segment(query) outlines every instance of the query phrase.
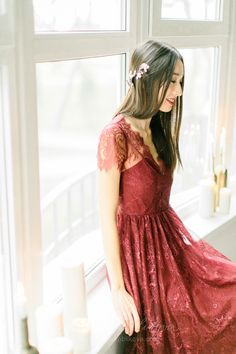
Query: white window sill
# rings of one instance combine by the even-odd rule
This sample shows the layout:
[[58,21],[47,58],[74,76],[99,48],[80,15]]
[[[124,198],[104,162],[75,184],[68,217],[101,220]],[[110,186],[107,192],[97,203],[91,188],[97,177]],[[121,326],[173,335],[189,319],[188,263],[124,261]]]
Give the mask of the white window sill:
[[[198,237],[199,238],[203,239],[210,236],[213,233],[217,230],[229,223],[236,217],[236,193],[234,193],[231,200],[231,204],[230,213],[226,215],[222,214],[218,213],[220,212],[215,213],[215,215],[210,218],[205,219],[201,217],[200,216],[197,212],[183,219],[183,221],[185,225],[190,231],[192,230]],[[193,233],[193,237],[194,239],[194,235]]]
[[91,326],[92,335],[91,342],[91,349],[90,354],[104,354],[112,345],[122,332],[123,328],[119,321],[114,309],[113,306],[108,283],[106,279],[103,279],[100,284],[89,293],[88,298],[88,316],[90,320]]
[[[88,315],[91,322],[92,330],[92,342],[90,354],[104,354],[112,345],[122,332],[123,328],[120,323],[113,307],[108,283],[106,279],[103,279],[88,295]],[[236,221],[236,193],[233,194],[231,205],[231,211],[229,215],[221,215],[218,213],[214,216],[212,218],[206,219],[201,218],[197,213],[192,214],[192,215],[182,219],[187,229],[193,233],[193,239],[195,234],[201,239],[207,238],[212,234],[226,225]]]

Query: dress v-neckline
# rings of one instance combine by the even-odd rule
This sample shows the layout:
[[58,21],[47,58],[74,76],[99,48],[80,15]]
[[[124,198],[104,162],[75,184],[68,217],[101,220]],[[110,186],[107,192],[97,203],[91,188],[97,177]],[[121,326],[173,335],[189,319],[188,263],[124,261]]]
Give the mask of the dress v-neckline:
[[[159,162],[157,161],[151,152],[150,147],[145,143],[143,138],[138,131],[133,129],[131,125],[131,123],[127,122],[127,121],[124,116],[121,115],[122,118],[121,119],[131,132],[140,140],[141,144],[145,150],[147,154],[151,157],[152,161],[156,164],[163,174],[164,172],[161,170],[163,169]],[[157,155],[157,159],[160,161],[163,161],[158,157]]]

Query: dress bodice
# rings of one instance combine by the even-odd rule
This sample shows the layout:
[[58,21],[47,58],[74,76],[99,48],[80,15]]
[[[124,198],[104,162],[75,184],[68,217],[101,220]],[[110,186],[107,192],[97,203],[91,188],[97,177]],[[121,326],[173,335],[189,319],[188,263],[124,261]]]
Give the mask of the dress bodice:
[[140,134],[132,129],[130,125],[122,115],[118,115],[102,130],[100,137],[98,151],[98,166],[100,170],[104,169],[109,171],[115,164],[121,173],[120,178],[120,184],[118,212],[133,215],[154,214],[161,210],[168,208],[171,188],[173,179],[171,169],[166,166],[163,160],[159,159],[155,160]]

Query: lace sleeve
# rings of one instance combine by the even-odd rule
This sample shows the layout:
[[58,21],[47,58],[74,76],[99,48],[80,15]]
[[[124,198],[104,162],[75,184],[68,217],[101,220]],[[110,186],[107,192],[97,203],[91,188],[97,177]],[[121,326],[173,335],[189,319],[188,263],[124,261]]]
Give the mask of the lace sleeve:
[[124,134],[118,126],[114,124],[108,124],[102,131],[100,135],[97,153],[97,164],[99,169],[101,170],[105,169],[107,171],[115,165],[121,171],[123,168],[124,161],[126,160],[126,142]]

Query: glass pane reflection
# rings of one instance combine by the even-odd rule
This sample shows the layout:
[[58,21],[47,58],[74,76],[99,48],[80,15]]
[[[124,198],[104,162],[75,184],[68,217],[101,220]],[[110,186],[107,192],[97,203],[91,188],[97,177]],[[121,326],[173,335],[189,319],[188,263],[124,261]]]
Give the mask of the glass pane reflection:
[[219,20],[220,10],[221,1],[217,0],[197,0],[199,1],[193,0],[162,0],[161,14],[161,18],[166,19],[190,20],[209,21]]

